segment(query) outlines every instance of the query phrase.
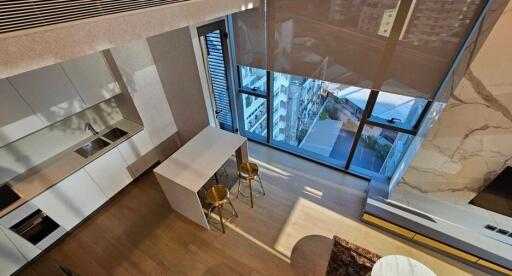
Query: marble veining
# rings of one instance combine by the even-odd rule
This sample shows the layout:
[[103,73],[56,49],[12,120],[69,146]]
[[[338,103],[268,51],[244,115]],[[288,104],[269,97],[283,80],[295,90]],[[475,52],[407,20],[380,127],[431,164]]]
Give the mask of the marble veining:
[[416,276],[420,275],[425,276],[433,276],[437,275],[427,267],[421,263],[413,259],[404,256],[396,255],[390,255],[382,258],[376,263],[372,270],[371,275],[374,276],[378,276],[405,275]]
[[[487,223],[512,227],[512,219],[468,204],[470,200],[501,172],[507,166],[512,166],[512,83],[509,72],[512,67],[512,38],[508,27],[512,24],[512,4],[509,3],[457,88],[450,98],[442,113],[421,146],[416,156],[405,173],[392,196],[393,200],[421,210],[430,212],[448,221],[473,229],[481,229]],[[444,208],[428,207],[434,203],[443,203]],[[468,216],[464,219],[456,219],[462,216]]]

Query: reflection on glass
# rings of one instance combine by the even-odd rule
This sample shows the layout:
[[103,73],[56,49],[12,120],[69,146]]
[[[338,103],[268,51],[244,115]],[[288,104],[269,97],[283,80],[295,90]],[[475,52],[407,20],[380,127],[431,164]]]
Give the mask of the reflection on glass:
[[[233,21],[238,62],[240,64],[328,81],[392,92],[431,99],[472,27],[472,24],[482,11],[484,0],[452,0],[448,1],[416,0],[412,1],[410,8],[406,9],[410,1],[390,0],[333,0],[329,1],[293,0],[266,1],[265,8],[252,9],[236,14]],[[389,41],[397,45],[387,49],[393,52],[383,53]],[[405,18],[403,27],[395,24],[398,17]],[[387,62],[387,53],[392,55],[389,64],[381,64],[382,60]],[[394,25],[397,35],[390,36]],[[377,68],[386,69],[378,73]],[[270,11],[264,17],[264,10]],[[391,37],[399,41],[390,41]],[[265,34],[268,29],[272,32]]]
[[370,91],[362,88],[326,82],[308,78],[279,73],[273,73],[274,84],[272,108],[273,114],[273,123],[272,144],[300,153],[317,160],[340,166],[346,162],[356,132]]
[[371,89],[377,66],[381,60],[395,17],[400,0],[370,0],[364,1],[358,0],[328,1],[294,0],[268,1],[270,13],[268,19],[269,29],[275,31],[267,37],[273,40],[268,49],[269,61],[268,66],[269,70],[304,76],[332,82],[348,84]]
[[358,144],[356,150],[351,166],[354,166],[387,176],[391,176],[395,170],[413,136],[378,127],[366,125],[363,130],[363,132]]
[[382,90],[393,92],[398,92],[431,99],[454,60],[458,51],[468,35],[473,21],[481,12],[483,0],[456,0],[446,1],[414,0],[408,14],[389,68]]
[[265,29],[265,16],[264,5],[259,5],[259,7],[245,10],[244,11],[233,14],[233,36],[232,36],[235,46],[236,59],[238,64],[251,66],[255,67],[266,68],[266,43],[267,45]]
[[372,112],[372,116],[385,121],[391,125],[395,125],[406,128],[412,128],[416,123],[427,103],[427,101],[423,99],[383,92],[380,92],[373,110]]
[[259,93],[266,94],[266,71],[262,69],[243,66],[240,66],[241,88],[244,90]]
[[241,94],[242,102],[242,106],[244,129],[244,134],[249,135],[256,136],[261,138],[261,136],[266,137],[267,133],[267,114],[266,99],[260,97],[256,97],[251,95]]

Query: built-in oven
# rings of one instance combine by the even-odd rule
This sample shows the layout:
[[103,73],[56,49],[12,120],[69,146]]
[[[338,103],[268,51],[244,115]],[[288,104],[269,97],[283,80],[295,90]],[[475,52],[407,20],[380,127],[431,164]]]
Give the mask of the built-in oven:
[[42,250],[46,248],[59,239],[63,235],[65,234],[66,230],[62,227],[44,212],[31,203],[27,203],[14,210],[0,220],[1,225],[9,229],[34,245],[38,248]]

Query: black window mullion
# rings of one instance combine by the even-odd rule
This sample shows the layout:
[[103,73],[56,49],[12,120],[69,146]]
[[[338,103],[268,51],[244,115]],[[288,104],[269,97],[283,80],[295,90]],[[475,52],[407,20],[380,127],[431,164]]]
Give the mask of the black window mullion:
[[429,111],[432,104],[432,101],[428,101],[421,113],[413,128],[417,132],[422,124],[428,112],[428,109]]
[[416,129],[412,129],[402,128],[398,126],[391,125],[387,123],[382,122],[378,120],[372,120],[371,118],[366,121],[367,126],[368,125],[375,126],[383,129],[387,129],[398,132],[405,133],[411,135],[415,135],[417,134],[417,130]]
[[262,98],[267,98],[267,96],[253,91],[242,89],[244,88],[240,88],[239,87],[238,92],[241,93],[257,97]]
[[379,92],[376,90],[372,90],[369,97],[361,118],[359,125],[352,144],[345,166],[345,170],[349,170],[352,160],[355,154],[356,149],[362,134],[364,127],[365,126],[367,122],[369,117],[370,117],[377,100]]
[[266,71],[266,76],[267,102],[266,100],[267,106],[267,144],[270,144],[271,139],[271,135],[273,136],[273,102],[273,76],[271,72],[270,71]]

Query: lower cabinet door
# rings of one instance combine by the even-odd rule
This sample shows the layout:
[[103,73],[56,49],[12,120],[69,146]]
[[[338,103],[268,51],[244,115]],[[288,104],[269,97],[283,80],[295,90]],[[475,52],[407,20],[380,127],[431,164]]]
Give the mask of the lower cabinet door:
[[89,164],[84,168],[87,172],[101,189],[108,198],[113,196],[133,180],[127,165],[117,148],[114,148]]
[[119,151],[120,151],[123,157],[129,165],[148,152],[153,148],[152,142],[144,129],[129,139],[118,146]]
[[71,230],[77,224],[103,204],[108,199],[105,195],[88,174],[82,169],[52,187],[32,200],[34,204],[67,230]]
[[150,167],[161,159],[159,152],[153,149],[152,143],[148,135],[144,129],[126,141],[121,144],[117,147],[119,150],[123,158],[127,163],[131,171],[133,178],[137,177]]
[[24,265],[27,261],[5,234],[3,229],[0,229],[0,276],[4,276],[10,275],[16,271]]

